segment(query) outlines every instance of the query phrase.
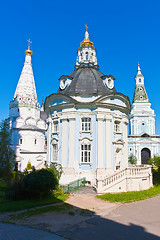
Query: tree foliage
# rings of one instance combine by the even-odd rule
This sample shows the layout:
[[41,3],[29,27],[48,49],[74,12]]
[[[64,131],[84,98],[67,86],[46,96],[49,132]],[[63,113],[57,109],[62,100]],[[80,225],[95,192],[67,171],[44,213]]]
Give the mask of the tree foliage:
[[0,177],[6,178],[10,176],[11,172],[12,172],[15,165],[15,156],[14,152],[10,146],[10,134],[9,125],[7,120],[5,120],[1,122],[0,127]]
[[154,155],[154,157],[149,159],[148,163],[153,166],[155,166],[158,170],[160,173],[160,156]]
[[58,180],[56,175],[46,169],[42,169],[40,170],[34,171],[24,177],[22,181],[22,187],[27,197],[32,198],[39,198],[47,196],[51,191],[56,189],[58,186]]
[[133,165],[136,165],[137,164],[137,160],[136,156],[135,156],[132,154],[131,153],[128,159],[128,162]]

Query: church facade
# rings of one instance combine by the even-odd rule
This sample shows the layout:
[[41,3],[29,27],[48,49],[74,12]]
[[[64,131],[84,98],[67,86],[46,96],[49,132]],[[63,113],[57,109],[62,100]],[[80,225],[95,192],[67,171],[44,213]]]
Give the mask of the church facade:
[[121,170],[128,166],[128,140],[127,135],[128,115],[130,111],[130,102],[128,97],[122,94],[117,92],[114,86],[114,77],[111,75],[106,75],[100,72],[97,63],[96,50],[89,38],[88,32],[86,29],[85,38],[78,49],[78,56],[75,69],[72,73],[66,76],[62,75],[59,80],[60,86],[57,93],[53,93],[45,99],[45,108],[49,125],[47,134],[48,138],[47,158],[50,165],[55,162],[62,165],[63,169],[63,173],[61,179],[62,184],[84,177],[93,185],[96,183],[96,178],[100,176],[108,176],[112,174],[117,170]]
[[46,160],[46,136],[45,138],[46,130],[46,121],[45,123],[46,118],[45,114],[39,103],[38,103],[36,90],[31,60],[32,52],[29,46],[25,53],[25,60],[23,68],[17,86],[13,99],[10,103],[9,108],[9,118],[11,133],[11,146],[14,151],[16,155],[17,169],[20,171],[24,171],[29,161],[36,169],[43,167]]
[[138,166],[139,165],[144,164],[148,164],[149,157],[150,158],[155,156],[153,155],[159,155],[160,153],[160,136],[155,134],[155,115],[154,111],[151,107],[151,103],[150,103],[145,89],[144,80],[144,76],[141,72],[141,70],[139,64],[138,65],[137,75],[135,77],[135,88],[132,106],[131,108],[131,112],[129,116],[130,121],[128,141],[128,152],[129,156],[132,154],[136,157]]

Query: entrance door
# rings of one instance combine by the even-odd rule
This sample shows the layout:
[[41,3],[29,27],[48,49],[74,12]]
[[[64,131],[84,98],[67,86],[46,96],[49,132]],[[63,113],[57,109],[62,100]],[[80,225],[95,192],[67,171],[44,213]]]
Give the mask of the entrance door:
[[148,164],[148,160],[150,159],[151,155],[151,153],[149,149],[147,148],[143,148],[141,151],[141,164]]

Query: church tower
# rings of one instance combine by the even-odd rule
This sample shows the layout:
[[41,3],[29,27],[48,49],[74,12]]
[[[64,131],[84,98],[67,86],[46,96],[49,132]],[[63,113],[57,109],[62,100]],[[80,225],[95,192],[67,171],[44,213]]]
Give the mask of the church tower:
[[30,48],[30,40],[28,40],[28,48],[25,52],[25,61],[16,89],[13,99],[10,103],[9,107],[9,111],[10,127],[12,132],[11,145],[15,152],[16,156],[16,160],[18,165],[18,169],[23,172],[26,167],[28,162],[31,162],[32,166],[37,167],[44,163],[46,156],[45,158],[46,153],[45,148],[45,132],[46,126],[45,121],[40,118],[40,104],[38,103],[36,90],[31,60],[33,53]]
[[140,66],[138,63],[137,75],[136,73],[135,80],[135,87],[133,100],[131,109],[130,118],[130,126],[129,145],[128,143],[129,149],[129,155],[132,153],[137,158],[138,162],[138,164],[148,164],[148,162],[149,158],[155,156],[153,155],[158,154],[158,146],[159,136],[155,136],[155,116],[154,111],[155,110],[151,109],[151,104],[148,97],[145,89],[144,80],[144,76],[141,72]]

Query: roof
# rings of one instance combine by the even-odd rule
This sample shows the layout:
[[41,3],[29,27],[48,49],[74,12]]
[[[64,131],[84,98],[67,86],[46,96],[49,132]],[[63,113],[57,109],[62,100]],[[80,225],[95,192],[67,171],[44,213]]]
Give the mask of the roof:
[[[104,85],[102,78],[107,76],[102,73],[96,68],[92,66],[84,66],[82,65],[77,68],[68,76],[72,78],[72,81],[70,85],[66,88],[63,90],[59,88],[58,91],[58,93],[62,93],[66,95],[78,95],[82,96],[101,95],[107,95],[117,91],[114,89],[116,88],[110,89]],[[108,78],[110,76],[109,74]]]

